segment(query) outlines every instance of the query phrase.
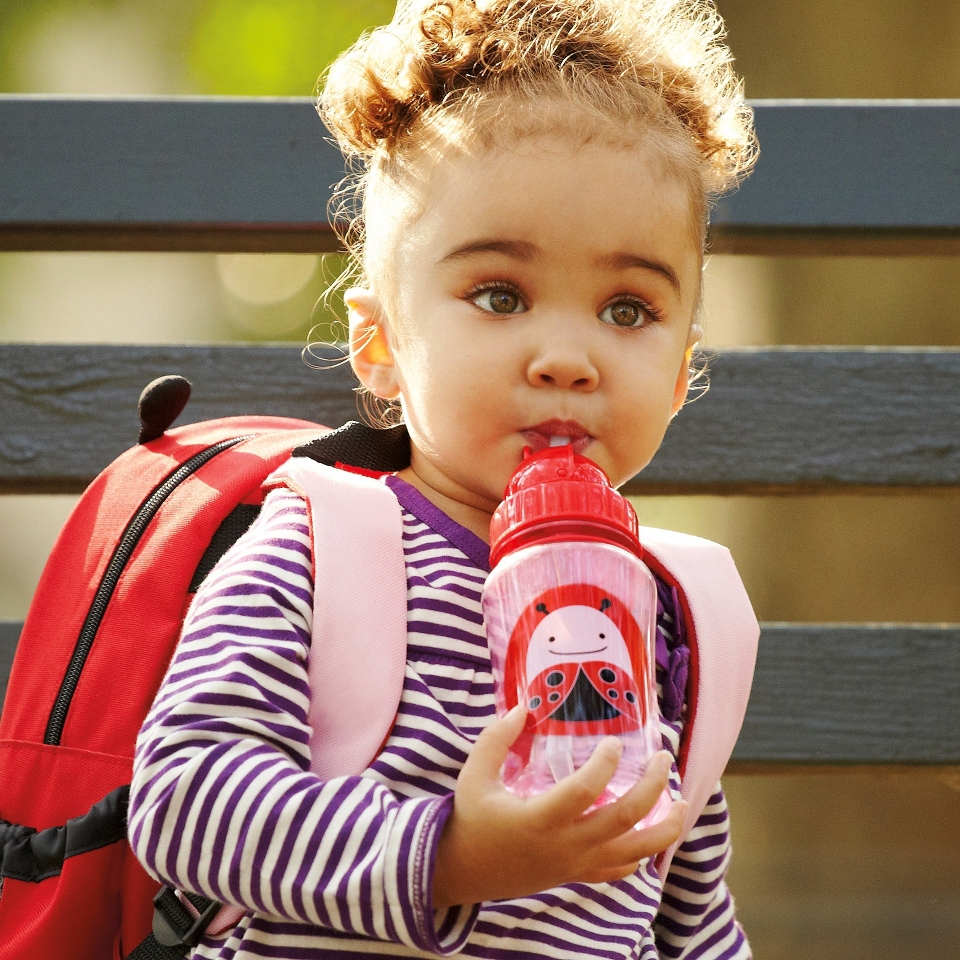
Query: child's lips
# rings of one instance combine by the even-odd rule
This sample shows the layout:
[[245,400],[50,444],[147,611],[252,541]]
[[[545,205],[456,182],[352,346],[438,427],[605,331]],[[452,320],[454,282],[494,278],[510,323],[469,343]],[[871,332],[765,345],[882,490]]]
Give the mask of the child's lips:
[[581,425],[573,421],[551,420],[521,431],[521,435],[534,453],[551,446],[568,443],[572,446],[574,453],[582,454],[584,450],[594,439]]

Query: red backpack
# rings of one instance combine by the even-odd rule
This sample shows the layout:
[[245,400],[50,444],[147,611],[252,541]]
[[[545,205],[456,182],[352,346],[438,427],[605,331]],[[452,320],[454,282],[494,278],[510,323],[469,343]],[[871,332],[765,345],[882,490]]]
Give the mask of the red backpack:
[[126,803],[136,737],[172,657],[191,596],[218,559],[259,513],[262,480],[300,445],[317,438],[326,428],[304,421],[271,417],[236,417],[185,426],[163,433],[186,403],[190,386],[180,378],[165,378],[149,386],[141,399],[141,444],[121,455],[88,487],[61,532],[45,568],[20,637],[0,721],[0,955],[6,960],[109,960],[129,956],[147,939],[137,956],[181,956],[149,941],[154,911],[151,901],[160,888],[135,860],[126,842]]

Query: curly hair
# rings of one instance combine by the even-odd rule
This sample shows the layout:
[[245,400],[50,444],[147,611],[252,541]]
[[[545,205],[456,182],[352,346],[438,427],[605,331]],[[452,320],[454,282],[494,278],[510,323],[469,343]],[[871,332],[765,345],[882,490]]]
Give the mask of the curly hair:
[[370,161],[395,154],[443,115],[463,117],[480,103],[511,96],[542,97],[556,92],[617,122],[648,119],[657,112],[678,122],[703,160],[706,190],[717,194],[731,188],[753,165],[756,154],[751,111],[731,67],[732,56],[722,41],[724,23],[709,0],[420,0],[400,0],[392,23],[365,35],[332,65],[319,104],[320,114],[346,156]]
[[[317,108],[348,161],[359,161],[362,173],[394,172],[438,131],[457,129],[461,137],[490,138],[490,110],[500,122],[519,124],[519,111],[503,110],[505,104],[537,103],[541,118],[545,102],[577,107],[611,130],[629,131],[654,124],[674,133],[674,140],[691,146],[704,215],[709,199],[730,189],[750,170],[758,155],[751,114],[723,39],[724,25],[711,0],[399,0],[393,22],[364,35],[331,65]],[[346,215],[348,231],[355,214]]]

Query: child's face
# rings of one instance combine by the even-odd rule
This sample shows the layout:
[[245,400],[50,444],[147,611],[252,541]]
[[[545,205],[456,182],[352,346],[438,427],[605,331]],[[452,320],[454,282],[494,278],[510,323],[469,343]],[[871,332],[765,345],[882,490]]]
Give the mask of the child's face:
[[423,492],[437,491],[441,505],[487,515],[496,507],[526,445],[538,450],[558,437],[570,437],[576,451],[595,461],[618,486],[642,469],[657,451],[669,422],[687,394],[687,352],[700,331],[692,324],[699,295],[700,253],[688,189],[664,170],[657,152],[641,144],[629,149],[595,144],[573,147],[556,138],[537,138],[511,149],[441,160],[425,186],[420,215],[397,240],[389,311],[370,293],[350,291],[355,332],[362,331],[365,317],[378,313],[387,330],[389,355],[371,349],[355,365],[363,381],[382,397],[399,391],[413,447],[412,469]]

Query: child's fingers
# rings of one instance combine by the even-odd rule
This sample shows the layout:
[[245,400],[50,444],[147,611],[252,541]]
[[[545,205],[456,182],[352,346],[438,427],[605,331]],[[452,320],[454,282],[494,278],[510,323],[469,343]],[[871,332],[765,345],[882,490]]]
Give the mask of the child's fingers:
[[675,801],[665,818],[652,826],[637,830],[631,829],[596,848],[593,862],[597,869],[604,869],[612,866],[636,862],[659,853],[671,846],[681,835],[687,808],[686,801]]
[[594,849],[587,861],[583,874],[575,879],[590,883],[613,882],[633,874],[644,859],[660,853],[670,847],[680,837],[685,819],[687,808],[686,801],[676,801],[665,818],[653,826],[639,830],[632,829],[618,837]]
[[545,827],[557,826],[565,827],[582,815],[600,796],[615,772],[622,753],[622,744],[616,737],[606,737],[595,749],[586,762],[574,773],[531,801],[531,806],[535,807]]
[[631,789],[616,801],[592,812],[583,822],[583,837],[588,843],[599,844],[630,831],[654,806],[667,783],[672,762],[670,754],[665,751],[661,751],[652,758],[644,775]]
[[458,780],[462,783],[499,782],[499,772],[510,748],[522,731],[526,718],[526,712],[522,706],[516,706],[503,717],[496,719],[482,731],[473,746]]
[[639,830],[629,830],[622,835],[596,848],[588,859],[582,874],[574,879],[581,882],[594,883],[614,882],[634,874],[642,861],[667,849],[680,837],[687,809],[686,801],[677,801],[672,806],[666,818],[653,826]]

